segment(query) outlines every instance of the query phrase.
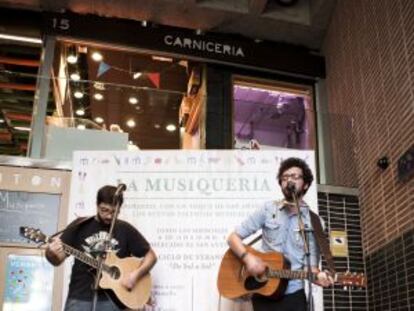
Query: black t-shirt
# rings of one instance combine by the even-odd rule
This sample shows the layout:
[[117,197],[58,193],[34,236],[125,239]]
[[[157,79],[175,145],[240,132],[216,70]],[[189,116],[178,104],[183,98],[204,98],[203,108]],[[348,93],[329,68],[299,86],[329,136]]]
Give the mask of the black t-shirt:
[[[70,226],[61,236],[61,241],[96,258],[98,252],[103,249],[105,239],[109,231],[110,226],[99,222],[95,217],[85,221],[79,225]],[[120,258],[132,256],[137,257],[143,257],[150,250],[150,245],[140,232],[127,222],[121,220],[117,220],[113,232],[113,236],[110,244],[110,248],[115,251],[116,255]],[[82,300],[92,300],[93,296],[93,292],[94,278],[96,274],[96,270],[76,259],[73,266],[69,288],[68,298],[72,298]],[[111,290],[104,290],[116,303],[122,307]],[[101,288],[98,292],[98,299],[107,299],[107,296]]]

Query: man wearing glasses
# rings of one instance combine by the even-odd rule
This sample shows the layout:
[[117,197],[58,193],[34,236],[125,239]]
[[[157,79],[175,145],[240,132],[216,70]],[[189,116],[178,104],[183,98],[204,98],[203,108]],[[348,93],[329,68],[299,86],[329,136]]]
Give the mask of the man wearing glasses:
[[[277,178],[285,200],[267,202],[242,222],[228,238],[228,243],[232,251],[243,263],[249,274],[260,277],[264,275],[266,268],[266,264],[260,257],[248,252],[242,241],[262,228],[262,247],[264,252],[273,251],[281,253],[290,261],[291,270],[305,270],[306,261],[303,240],[298,228],[298,209],[294,202],[294,195],[296,195],[302,218],[305,228],[312,228],[309,208],[306,203],[302,200],[313,180],[313,174],[306,162],[298,158],[288,158],[281,163]],[[253,307],[255,311],[305,311],[307,307],[303,280],[293,279],[288,282],[285,293],[277,300],[262,296],[256,295],[252,298]],[[318,271],[319,255],[319,249],[313,232],[309,237],[309,246],[312,271],[317,273],[317,277],[314,283],[326,287],[332,284],[332,279],[324,272]]]
[[[95,216],[84,219],[80,222],[76,220],[66,228],[60,238],[54,238],[46,250],[46,257],[50,263],[56,266],[60,265],[66,258],[62,242],[84,252],[89,256],[95,257],[108,251],[107,244],[107,237],[115,210],[114,201],[115,196],[121,206],[123,201],[122,194],[118,195],[116,187],[108,185],[99,189],[97,195],[97,212]],[[109,243],[109,251],[114,251],[119,258],[123,258],[131,256],[143,258],[141,265],[127,274],[121,281],[121,285],[128,290],[132,289],[142,276],[146,275],[156,262],[156,255],[147,241],[138,230],[125,221],[117,219],[114,228],[112,238]],[[64,311],[91,311],[94,292],[93,288],[96,271],[76,258],[72,271],[68,296]],[[120,310],[125,308],[111,290],[98,289],[98,301],[95,310],[103,311]]]

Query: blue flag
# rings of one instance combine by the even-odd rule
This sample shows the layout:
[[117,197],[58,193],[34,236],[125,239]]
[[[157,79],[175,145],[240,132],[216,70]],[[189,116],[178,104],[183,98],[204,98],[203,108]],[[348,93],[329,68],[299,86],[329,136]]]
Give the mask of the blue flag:
[[97,77],[99,77],[111,68],[111,66],[102,61],[103,62],[100,62],[98,70]]

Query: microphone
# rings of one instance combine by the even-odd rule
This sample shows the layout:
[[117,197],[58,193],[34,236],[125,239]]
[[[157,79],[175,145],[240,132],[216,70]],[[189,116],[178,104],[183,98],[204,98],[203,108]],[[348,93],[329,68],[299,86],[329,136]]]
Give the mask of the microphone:
[[115,192],[113,196],[113,202],[112,200],[113,205],[117,204],[118,203],[121,205],[123,202],[122,193],[126,190],[127,186],[125,184],[121,183],[117,186],[117,187]]
[[292,194],[296,194],[296,187],[295,183],[291,182],[288,182],[287,186],[286,187],[287,191]]
[[124,192],[127,188],[126,184],[122,183],[120,183],[117,187],[116,191],[115,192],[114,197],[118,196]]

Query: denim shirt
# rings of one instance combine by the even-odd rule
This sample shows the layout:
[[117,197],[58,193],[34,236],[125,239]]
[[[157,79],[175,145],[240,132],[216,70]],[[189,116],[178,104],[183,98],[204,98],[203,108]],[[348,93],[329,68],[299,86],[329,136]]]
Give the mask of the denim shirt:
[[[291,266],[291,270],[303,270],[306,264],[305,252],[303,248],[304,244],[300,233],[298,229],[298,219],[297,215],[289,215],[286,208],[283,207],[282,201],[270,201],[265,203],[262,207],[258,209],[236,228],[235,232],[243,239],[253,234],[260,229],[262,229],[262,248],[264,252],[273,251],[282,253],[290,262]],[[308,234],[309,239],[310,259],[312,266],[318,266],[319,258],[319,249],[313,233]],[[295,280],[289,280],[285,294],[293,293],[303,288],[305,283],[301,280],[297,279]],[[300,207],[305,228],[312,228],[310,217],[309,208],[304,202],[301,202]]]

